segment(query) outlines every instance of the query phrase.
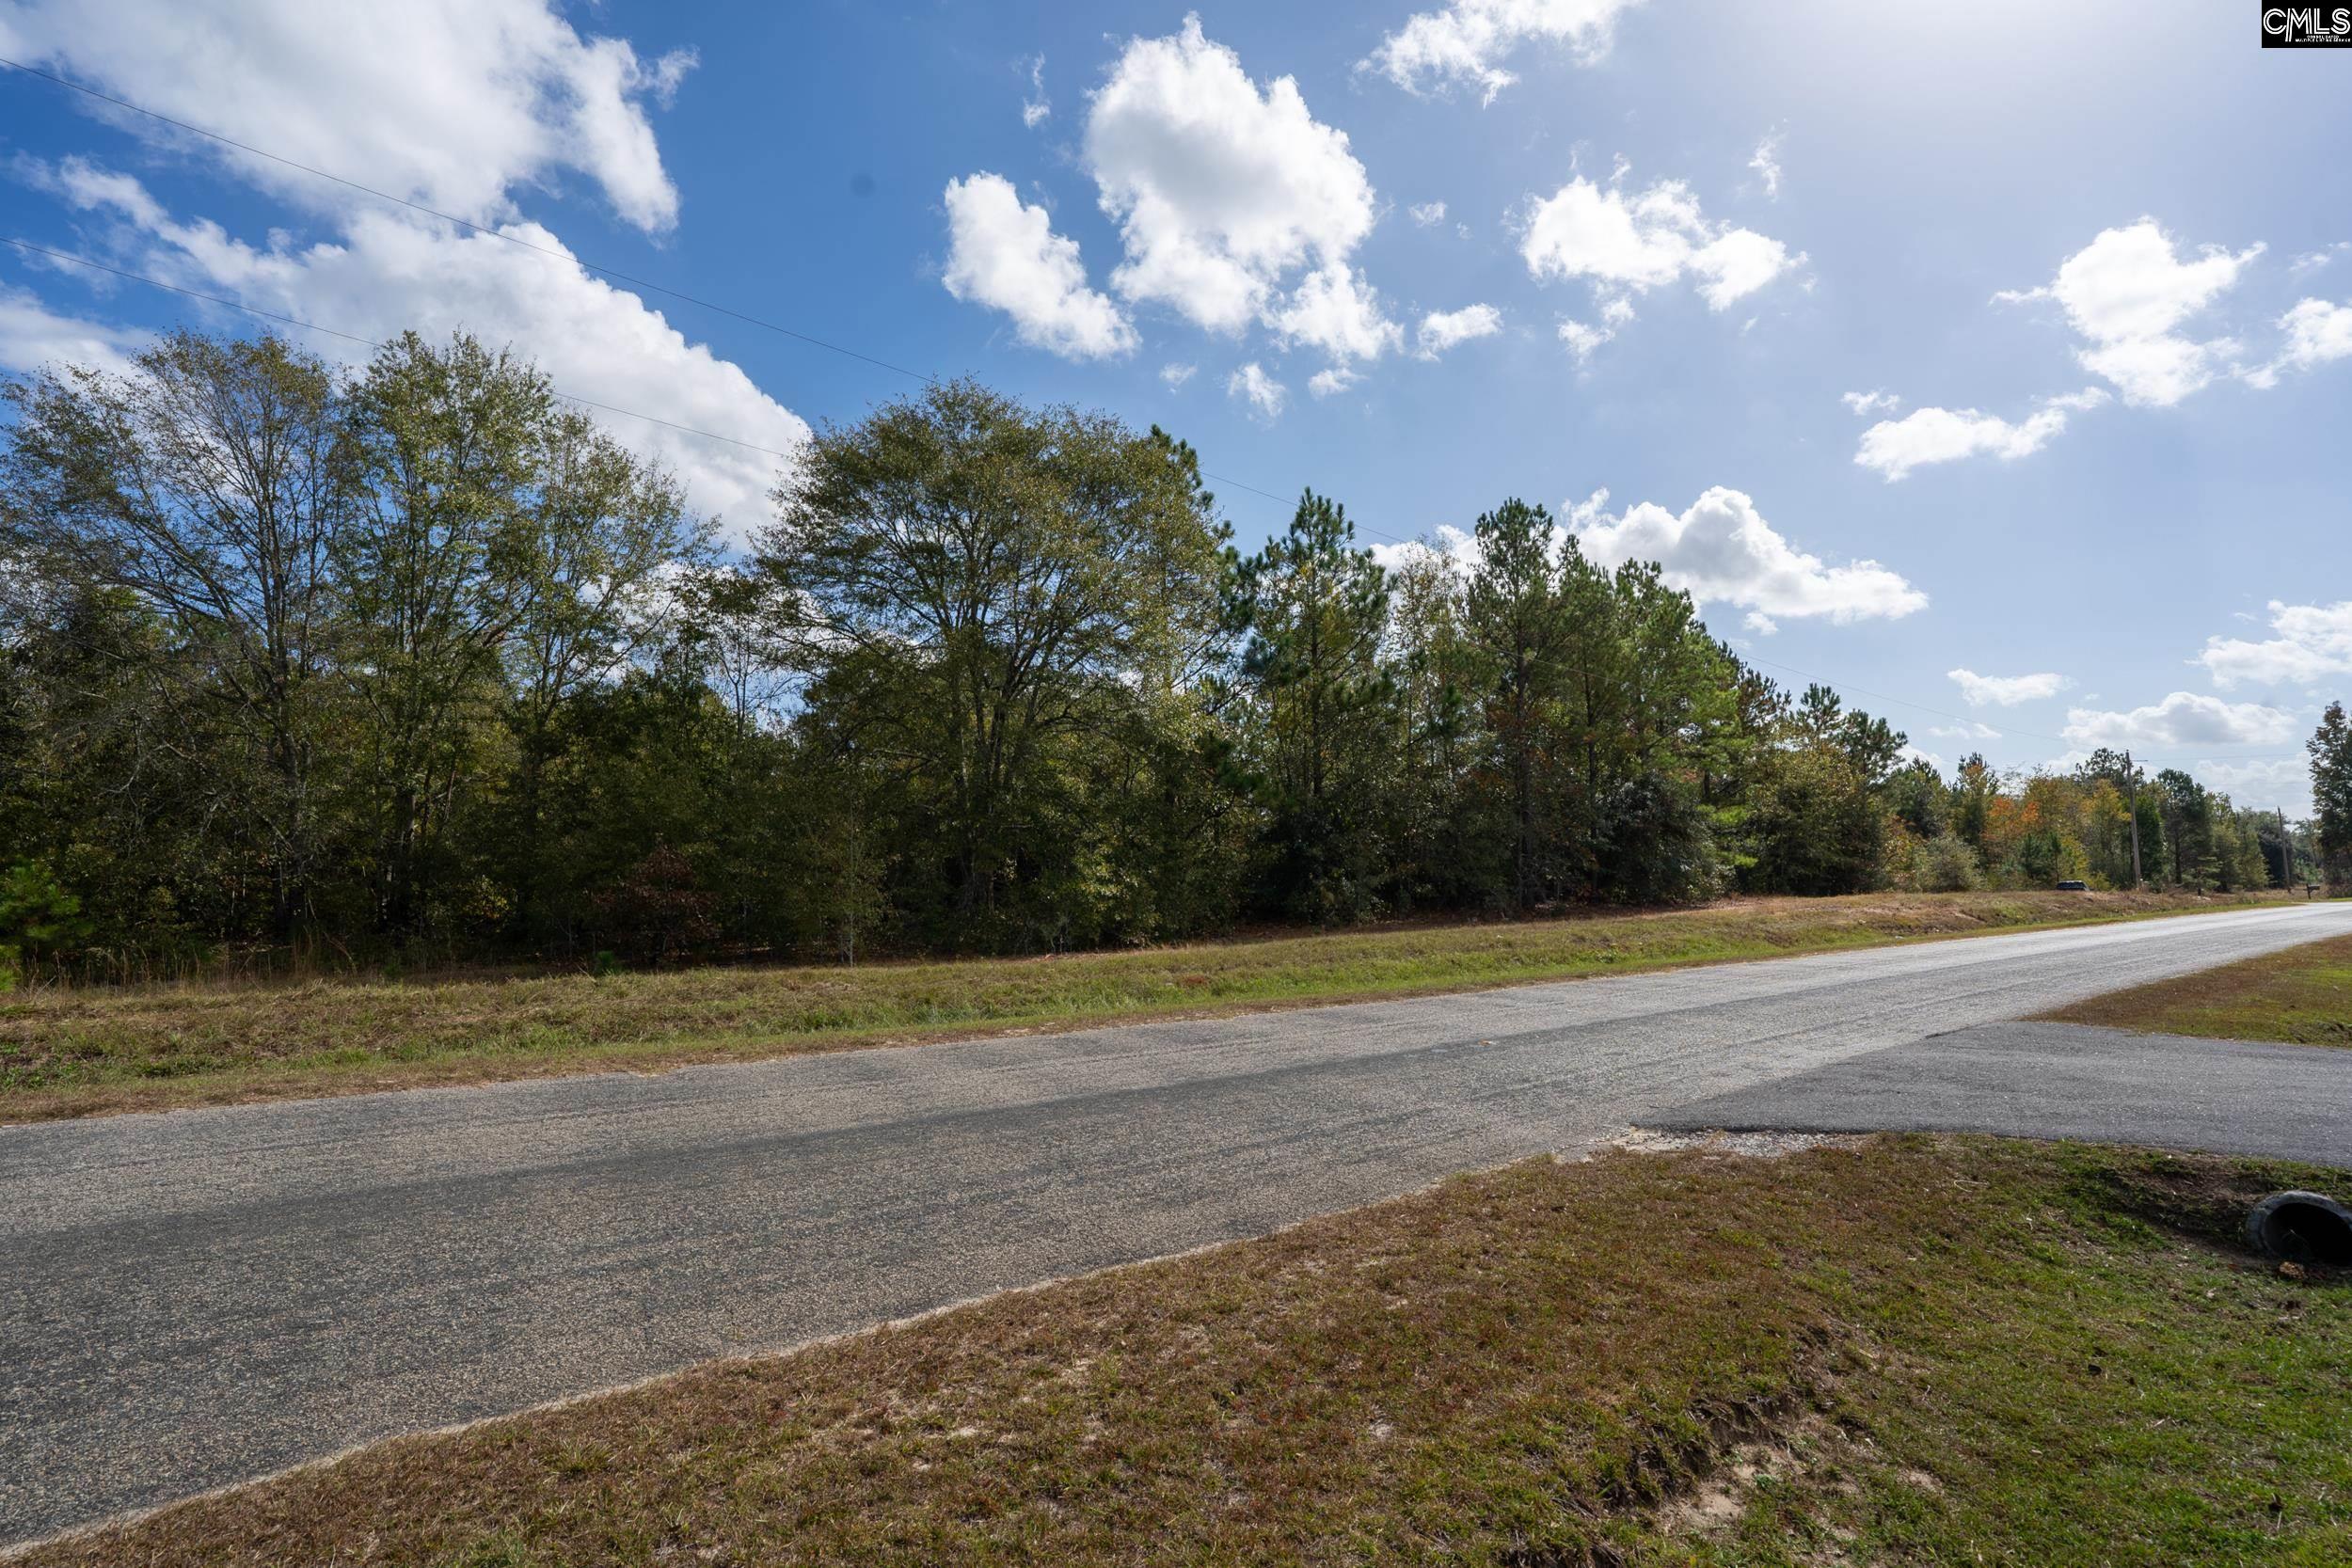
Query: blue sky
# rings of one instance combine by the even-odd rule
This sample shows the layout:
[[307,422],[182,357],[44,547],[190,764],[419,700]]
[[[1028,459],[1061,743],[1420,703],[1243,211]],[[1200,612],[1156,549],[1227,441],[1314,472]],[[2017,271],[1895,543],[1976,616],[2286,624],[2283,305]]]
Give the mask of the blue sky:
[[[1194,441],[1245,544],[1283,523],[1299,485],[1336,494],[1375,544],[1437,535],[1514,493],[1549,503],[1597,555],[1655,554],[1703,600],[1709,622],[1781,679],[1831,678],[1947,765],[1974,749],[2006,767],[2058,763],[2104,742],[2192,768],[2250,805],[2304,805],[2299,743],[2325,700],[2352,689],[2352,559],[2338,446],[2352,394],[2352,52],[2260,50],[2252,8],[2200,4],[1742,5],[1665,0],[1438,0],[1345,7],[953,6],[570,7],[518,0],[390,8],[76,0],[0,7],[0,54],[528,243],[486,237],[21,75],[0,72],[8,236],[364,337],[463,325],[537,357],[567,392],[748,443],[740,447],[612,415],[738,534],[758,522],[762,488],[810,422],[851,420],[914,381],[737,318],[583,273],[566,252],[917,372],[972,374],[1026,397],[1101,405]],[[173,322],[245,330],[238,313],[22,252],[0,255],[0,365],[119,360]]]

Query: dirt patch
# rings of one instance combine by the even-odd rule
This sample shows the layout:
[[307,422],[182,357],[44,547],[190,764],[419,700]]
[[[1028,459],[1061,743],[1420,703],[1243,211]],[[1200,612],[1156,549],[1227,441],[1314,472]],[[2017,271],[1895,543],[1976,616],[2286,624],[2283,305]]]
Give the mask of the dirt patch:
[[1719,1130],[1690,1132],[1630,1128],[1606,1141],[1601,1147],[1639,1154],[1654,1154],[1695,1151],[1703,1155],[1772,1159],[1820,1148],[1856,1149],[1867,1144],[1871,1135],[1761,1130],[1736,1132]]

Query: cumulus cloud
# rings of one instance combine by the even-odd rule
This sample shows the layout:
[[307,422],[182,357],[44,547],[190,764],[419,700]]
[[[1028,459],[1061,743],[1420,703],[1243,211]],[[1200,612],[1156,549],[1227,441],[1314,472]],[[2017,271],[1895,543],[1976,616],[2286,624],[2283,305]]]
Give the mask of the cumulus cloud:
[[[1313,119],[1294,79],[1280,76],[1260,89],[1231,49],[1205,39],[1197,15],[1175,37],[1131,41],[1090,103],[1084,141],[1085,158],[1104,212],[1120,225],[1125,258],[1110,278],[1114,290],[1132,302],[1160,302],[1206,330],[1233,335],[1262,321],[1292,342],[1311,344],[1336,358],[1372,357],[1401,343],[1401,334],[1349,259],[1378,215],[1374,190],[1344,133]],[[1303,281],[1284,295],[1291,276],[1304,271]]]
[[1417,331],[1418,354],[1422,358],[1433,359],[1463,342],[1497,334],[1502,330],[1502,313],[1489,304],[1477,303],[1448,312],[1432,312],[1423,317]]
[[1902,401],[1899,396],[1882,389],[1875,389],[1866,392],[1848,391],[1839,399],[1851,413],[1866,417],[1874,413],[1894,413],[1900,405]]
[[[135,0],[31,0],[0,12],[0,52],[56,66],[132,100],[492,228],[469,232],[136,117],[122,127],[296,203],[307,221],[247,243],[214,221],[170,214],[135,179],[77,160],[19,170],[80,212],[106,219],[89,240],[103,258],[154,277],[365,338],[384,340],[409,326],[437,339],[461,327],[534,359],[561,390],[590,404],[622,439],[679,473],[691,503],[739,532],[766,511],[766,494],[809,434],[805,422],[636,296],[581,267],[553,231],[521,217],[515,194],[582,175],[624,220],[655,232],[675,223],[679,203],[655,141],[649,110],[669,101],[695,62],[690,51],[646,59],[622,40],[583,35],[544,0],[432,0],[398,7],[321,8],[286,0],[161,6]],[[0,303],[0,356],[18,369],[49,356],[103,364],[135,347],[139,336],[17,298]],[[364,347],[322,335],[313,345],[330,357],[358,358]],[[247,317],[218,310],[214,325],[251,331]]]
[[2052,697],[2071,684],[2066,677],[2055,673],[2040,673],[2010,677],[1983,676],[1963,667],[1947,671],[1947,676],[1960,687],[1964,699],[1973,708],[1988,705],[2011,706],[2024,702]]
[[1799,548],[1764,520],[1749,495],[1721,486],[1708,489],[1680,515],[1645,501],[1614,517],[1604,512],[1605,491],[1569,512],[1584,552],[1610,566],[1636,560],[1659,562],[1668,581],[1703,602],[1729,604],[1773,620],[1824,618],[1840,625],[1866,619],[1903,617],[1927,606],[1928,596],[1897,573],[1868,559],[1836,566]]
[[1592,285],[1613,327],[1632,316],[1629,296],[1686,279],[1696,285],[1711,309],[1721,311],[1804,261],[1782,243],[1749,230],[1708,220],[1687,184],[1670,180],[1629,196],[1616,181],[1603,186],[1579,175],[1549,197],[1533,200],[1526,211],[1520,237],[1521,257],[1535,280],[1584,278]]
[[2232,703],[2215,697],[2177,690],[2156,704],[2124,711],[2096,710],[2083,707],[2070,708],[2062,734],[2069,742],[2086,750],[2101,747],[2153,746],[2182,747],[2242,744],[2280,744],[2297,738],[2296,718],[2288,711],[2253,703]]
[[[412,5],[323,8],[301,0],[29,0],[0,14],[0,48],[15,59],[67,68],[79,79],[161,112],[477,222],[515,216],[508,192],[573,172],[592,179],[623,219],[652,232],[672,228],[680,198],[661,162],[646,106],[665,104],[695,60],[690,50],[644,60],[626,40],[580,33],[548,0],[423,0]],[[314,210],[340,211],[349,192],[265,159],[124,115],[125,130],[228,163],[242,178]]]
[[1163,366],[1159,373],[1162,382],[1172,389],[1183,388],[1197,372],[1198,366],[1184,362],[1170,362]]
[[1320,349],[1335,359],[1373,358],[1402,344],[1402,328],[1384,314],[1375,290],[1359,273],[1342,264],[1311,272],[1290,296],[1267,313],[1267,325],[1288,344],[1304,344]]
[[1903,479],[1915,467],[1986,454],[2009,462],[2037,451],[2066,428],[2070,413],[2097,407],[2109,400],[2105,391],[2094,388],[2048,400],[2026,419],[2016,423],[1973,408],[1958,410],[1923,406],[1899,420],[1883,420],[1863,433],[1854,463],[1880,472],[1890,483]]
[[2114,385],[2129,404],[2169,407],[2210,383],[2229,361],[2236,346],[2227,339],[2199,341],[2177,330],[2235,284],[2246,267],[2265,251],[2260,242],[2236,254],[2211,245],[2184,261],[2172,238],[2152,218],[2144,217],[2128,226],[2103,230],[2087,247],[2065,260],[2052,283],[2027,291],[2005,291],[1994,297],[2007,302],[2055,300],[2085,342],[2076,350],[2079,363]]
[[1253,361],[1243,365],[1229,376],[1227,387],[1229,396],[1240,398],[1248,404],[1256,417],[1270,421],[1279,417],[1288,404],[1288,388],[1268,375],[1258,362]]
[[2287,604],[2274,599],[2267,606],[2275,637],[2258,641],[2232,638],[2211,637],[2196,661],[2203,665],[2216,685],[2225,689],[2241,682],[2262,685],[2309,684],[2352,673],[2352,600],[2329,606]]
[[[810,435],[804,420],[760,391],[740,368],[688,339],[635,294],[612,286],[579,266],[554,233],[532,222],[502,225],[501,230],[537,251],[401,213],[358,210],[335,240],[304,245],[279,233],[264,247],[246,244],[209,220],[172,219],[135,182],[117,177],[64,181],[79,204],[121,218],[135,270],[247,305],[381,341],[409,326],[435,340],[463,328],[533,358],[558,388],[578,398],[649,415],[667,423],[600,414],[622,438],[677,471],[693,504],[740,532],[761,515],[779,470]],[[368,350],[339,339],[320,338],[314,347],[332,357],[357,358]],[[674,426],[691,426],[729,438],[716,442]]]
[[1023,203],[1009,181],[984,171],[948,183],[944,196],[950,231],[950,249],[942,282],[954,297],[1001,310],[1012,318],[1021,341],[1070,358],[1093,358],[1125,354],[1136,346],[1136,335],[1115,303],[1088,284],[1076,242],[1052,232],[1046,209]]
[[1608,53],[1617,18],[1641,0],[1453,0],[1441,10],[1414,14],[1357,69],[1376,71],[1409,92],[1440,91],[1457,86],[1474,88],[1487,104],[1518,78],[1502,64],[1522,42],[1538,41],[1567,46],[1581,62],[1591,63]]

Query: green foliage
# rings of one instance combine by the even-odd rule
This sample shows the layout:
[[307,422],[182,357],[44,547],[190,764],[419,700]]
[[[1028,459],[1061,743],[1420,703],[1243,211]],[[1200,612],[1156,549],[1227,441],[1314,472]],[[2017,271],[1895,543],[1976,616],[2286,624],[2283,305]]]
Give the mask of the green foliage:
[[1943,835],[1920,841],[1913,850],[1910,871],[1912,887],[1921,892],[1958,892],[1982,888],[1986,879],[1974,849],[1954,835]]
[[45,863],[26,861],[0,870],[0,981],[12,981],[21,967],[29,967],[86,938],[91,927],[83,917],[80,900],[62,885]]
[[[176,334],[119,376],[66,369],[13,383],[0,448],[0,863],[33,867],[76,907],[0,939],[87,978],[169,977],[217,961],[408,969],[474,956],[654,963],[753,952],[850,961],[880,951],[1043,952],[1172,940],[1272,918],[1330,927],[1386,913],[1687,903],[1725,890],[1838,894],[1888,885],[2128,883],[2136,819],[2150,881],[2233,891],[2287,869],[2278,830],[2179,774],[2149,782],[2104,752],[2072,776],[2002,780],[1973,757],[1946,781],[1891,726],[1816,685],[1793,699],[1709,634],[1692,601],[1647,562],[1603,569],[1544,508],[1509,499],[1476,520],[1470,552],[1408,549],[1384,569],[1332,498],[1308,492],[1283,534],[1238,553],[1187,445],[1094,412],[1032,407],[968,382],[941,386],[816,436],[783,481],[750,552],[725,562],[673,480],[559,401],[534,367],[460,334],[437,343],[405,333],[349,375],[283,343]],[[2321,853],[2352,865],[2352,744],[2336,709],[2313,747]]]
[[1292,917],[1325,926],[1359,919],[1379,908],[1382,875],[1390,853],[1387,793],[1396,761],[1396,686],[1380,655],[1388,610],[1387,576],[1367,551],[1353,548],[1353,530],[1340,505],[1310,491],[1302,499],[1286,534],[1237,563],[1231,601],[1232,622],[1247,638],[1240,663],[1240,689],[1257,731],[1256,761],[1259,793],[1270,818],[1270,848],[1263,873],[1267,900]]
[[2331,888],[2341,889],[2352,883],[2352,723],[2348,723],[2344,704],[2331,703],[2308,744],[2315,815],[2317,854],[2324,878]]
[[768,634],[807,679],[797,728],[820,757],[855,766],[888,851],[890,897],[912,936],[926,944],[1054,948],[1159,933],[1180,923],[1198,891],[1166,863],[1201,822],[1179,786],[1216,762],[1216,736],[1196,704],[1201,679],[1216,655],[1222,540],[1190,450],[1156,432],[1141,437],[1104,415],[1028,408],[967,382],[885,407],[859,425],[820,435],[778,496],[778,521],[763,533],[752,578]]
[[1886,884],[1890,817],[1849,752],[1834,739],[1820,739],[1795,745],[1776,754],[1761,772],[1747,829],[1755,861],[1745,879],[1754,892],[1820,895],[1870,890]]

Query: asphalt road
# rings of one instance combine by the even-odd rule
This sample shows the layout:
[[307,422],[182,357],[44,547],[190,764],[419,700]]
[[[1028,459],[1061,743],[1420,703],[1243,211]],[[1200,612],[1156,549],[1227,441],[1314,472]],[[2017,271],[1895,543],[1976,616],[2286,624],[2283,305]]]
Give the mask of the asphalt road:
[[1646,1118],[1646,1125],[1667,1131],[1988,1131],[2035,1138],[2140,1143],[2167,1148],[2270,1157],[2352,1169],[2352,1050],[2144,1035],[2054,1022],[2003,1022],[1974,1027],[1841,1060],[1821,1068],[1688,1103]]
[[1002,1289],[1241,1236],[1538,1151],[1577,1148],[1686,1104],[1944,1032],[2019,1017],[2069,1000],[2352,930],[2352,905],[2336,903],[1988,938],[1406,1001],[745,1065],[0,1128],[0,1543],[15,1542],[278,1469],[385,1435],[506,1411],[730,1354],[775,1348]]

